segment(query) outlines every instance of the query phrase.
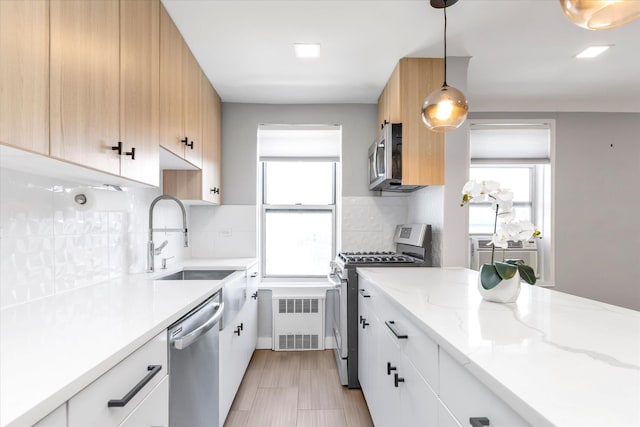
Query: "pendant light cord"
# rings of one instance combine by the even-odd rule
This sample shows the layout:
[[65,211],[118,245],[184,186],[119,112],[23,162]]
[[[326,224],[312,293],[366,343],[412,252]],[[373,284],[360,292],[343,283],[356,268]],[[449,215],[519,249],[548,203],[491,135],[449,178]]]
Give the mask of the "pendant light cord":
[[444,82],[443,86],[447,86],[447,80],[446,82],[447,72],[447,36],[446,38],[447,30],[447,16],[446,11],[447,7],[445,1],[445,7],[443,8],[444,14]]

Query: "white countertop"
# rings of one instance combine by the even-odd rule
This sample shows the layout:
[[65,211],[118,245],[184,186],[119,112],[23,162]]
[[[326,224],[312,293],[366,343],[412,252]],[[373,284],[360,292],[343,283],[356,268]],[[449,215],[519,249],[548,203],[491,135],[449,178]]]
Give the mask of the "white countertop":
[[153,279],[186,268],[245,270],[257,262],[254,258],[235,259],[194,259],[173,264],[166,270],[158,270],[152,274],[138,274],[3,309],[0,313],[0,426],[13,425],[31,425],[71,397],[143,344],[173,323],[222,287],[223,281],[153,281]]
[[396,303],[407,311],[439,345],[523,417],[535,426],[550,424],[561,426],[640,426],[640,312],[525,284],[516,304],[501,304],[482,301],[477,289],[477,272],[465,269],[414,268],[358,268],[358,273],[375,284]]

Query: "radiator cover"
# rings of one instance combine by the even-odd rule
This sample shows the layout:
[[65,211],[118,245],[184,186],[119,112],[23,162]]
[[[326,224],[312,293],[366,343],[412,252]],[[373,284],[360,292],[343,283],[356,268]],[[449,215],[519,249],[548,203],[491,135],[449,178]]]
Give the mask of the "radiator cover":
[[273,307],[273,341],[272,350],[279,351],[324,350],[324,326],[325,322],[324,295],[305,295],[289,296],[278,295],[274,292],[272,299]]

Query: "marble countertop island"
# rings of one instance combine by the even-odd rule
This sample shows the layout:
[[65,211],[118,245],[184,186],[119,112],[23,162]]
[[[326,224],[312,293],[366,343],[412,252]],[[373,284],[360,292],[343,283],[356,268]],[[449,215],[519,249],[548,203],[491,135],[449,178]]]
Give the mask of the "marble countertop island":
[[377,285],[392,302],[403,309],[427,334],[477,378],[524,418],[534,425],[548,424],[562,426],[640,426],[640,312],[525,284],[516,303],[501,304],[482,301],[477,289],[477,272],[465,269],[416,268],[358,268],[359,275]]
[[0,313],[0,426],[31,425],[59,406],[146,342],[164,330],[221,288],[224,281],[205,280],[199,281],[153,280],[181,269],[217,269],[246,270],[257,262],[254,258],[236,259],[195,259],[174,263],[166,270],[127,276],[99,284],[55,295],[4,309]]

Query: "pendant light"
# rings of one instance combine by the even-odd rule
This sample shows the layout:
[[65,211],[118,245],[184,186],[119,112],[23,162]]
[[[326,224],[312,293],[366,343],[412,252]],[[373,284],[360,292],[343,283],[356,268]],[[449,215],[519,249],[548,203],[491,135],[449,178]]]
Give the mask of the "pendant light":
[[579,26],[586,29],[595,30],[609,29],[623,25],[636,19],[640,18],[640,1],[636,0],[560,0],[561,6],[563,11],[570,21]]
[[422,120],[429,129],[436,132],[446,132],[457,128],[463,123],[467,116],[468,110],[468,103],[466,98],[461,91],[448,85],[446,81],[447,74],[446,37],[446,29],[447,25],[446,8],[456,3],[459,0],[430,0],[431,7],[444,10],[444,82],[442,87],[434,91],[427,96],[422,106]]

